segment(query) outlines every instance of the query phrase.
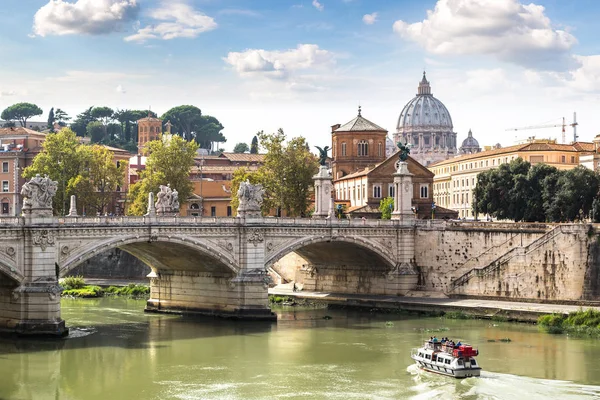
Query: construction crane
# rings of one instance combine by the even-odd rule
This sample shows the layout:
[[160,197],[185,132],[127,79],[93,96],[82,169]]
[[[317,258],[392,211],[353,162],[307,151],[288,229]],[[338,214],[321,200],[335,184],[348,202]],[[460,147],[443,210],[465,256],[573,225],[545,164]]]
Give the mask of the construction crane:
[[566,127],[570,125],[573,129],[573,142],[576,142],[578,138],[576,127],[578,126],[576,119],[576,112],[574,112],[573,119],[573,123],[566,124],[564,116],[562,119],[562,123],[548,124],[537,125],[506,129],[505,131],[515,131],[522,130],[539,129],[557,127],[562,127],[562,143],[566,143]]

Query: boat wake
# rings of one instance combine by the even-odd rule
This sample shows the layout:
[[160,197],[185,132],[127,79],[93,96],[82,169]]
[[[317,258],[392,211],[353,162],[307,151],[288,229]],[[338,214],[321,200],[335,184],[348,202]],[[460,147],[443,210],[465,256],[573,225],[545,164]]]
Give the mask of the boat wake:
[[596,399],[600,398],[600,386],[582,385],[567,381],[540,379],[483,371],[479,378],[468,378],[459,380],[430,373],[422,370],[414,364],[407,368],[407,372],[411,373],[414,384],[411,388],[412,394],[411,399],[483,399],[487,400],[514,399],[525,399],[530,400],[555,398],[563,400]]

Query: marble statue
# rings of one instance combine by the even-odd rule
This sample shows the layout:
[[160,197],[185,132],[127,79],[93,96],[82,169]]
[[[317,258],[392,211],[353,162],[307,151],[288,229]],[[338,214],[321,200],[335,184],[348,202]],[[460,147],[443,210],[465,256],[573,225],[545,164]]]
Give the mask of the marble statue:
[[40,174],[36,174],[36,176],[22,186],[21,194],[24,198],[23,205],[23,210],[38,209],[52,209],[52,200],[57,191],[57,182],[51,180],[47,175],[41,178]]
[[264,192],[262,185],[258,184],[254,185],[247,180],[241,183],[237,193],[239,201],[238,212],[238,216],[244,216],[248,215],[255,216],[260,216]]

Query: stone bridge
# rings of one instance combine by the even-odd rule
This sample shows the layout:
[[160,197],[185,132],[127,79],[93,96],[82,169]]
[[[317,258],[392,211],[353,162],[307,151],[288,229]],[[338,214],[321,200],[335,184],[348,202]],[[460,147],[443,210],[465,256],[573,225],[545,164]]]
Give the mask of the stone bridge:
[[387,220],[289,219],[264,217],[222,218],[158,216],[134,217],[74,217],[27,216],[0,219],[0,330],[12,332],[61,335],[68,332],[60,314],[60,294],[62,289],[58,284],[58,279],[92,256],[116,247],[130,253],[151,267],[151,293],[146,310],[161,312],[194,313],[253,319],[275,319],[268,306],[268,267],[291,252],[296,252],[312,265],[369,270],[380,278],[379,294],[399,295],[415,284],[418,278],[414,266],[415,221]]

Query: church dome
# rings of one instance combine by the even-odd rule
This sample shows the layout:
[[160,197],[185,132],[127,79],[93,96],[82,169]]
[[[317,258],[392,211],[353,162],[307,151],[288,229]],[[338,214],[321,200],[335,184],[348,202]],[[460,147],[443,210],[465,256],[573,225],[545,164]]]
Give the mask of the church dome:
[[463,154],[469,154],[476,153],[481,151],[478,141],[474,138],[471,130],[469,130],[468,135],[468,137],[463,141],[459,151]]
[[435,98],[431,93],[431,88],[429,83],[426,78],[425,73],[423,73],[423,77],[418,88],[418,94],[406,104],[402,111],[398,120],[397,127],[398,132],[402,132],[408,130],[418,130],[421,128],[426,128],[430,130],[451,132],[453,128],[451,117],[447,109],[442,102]]

